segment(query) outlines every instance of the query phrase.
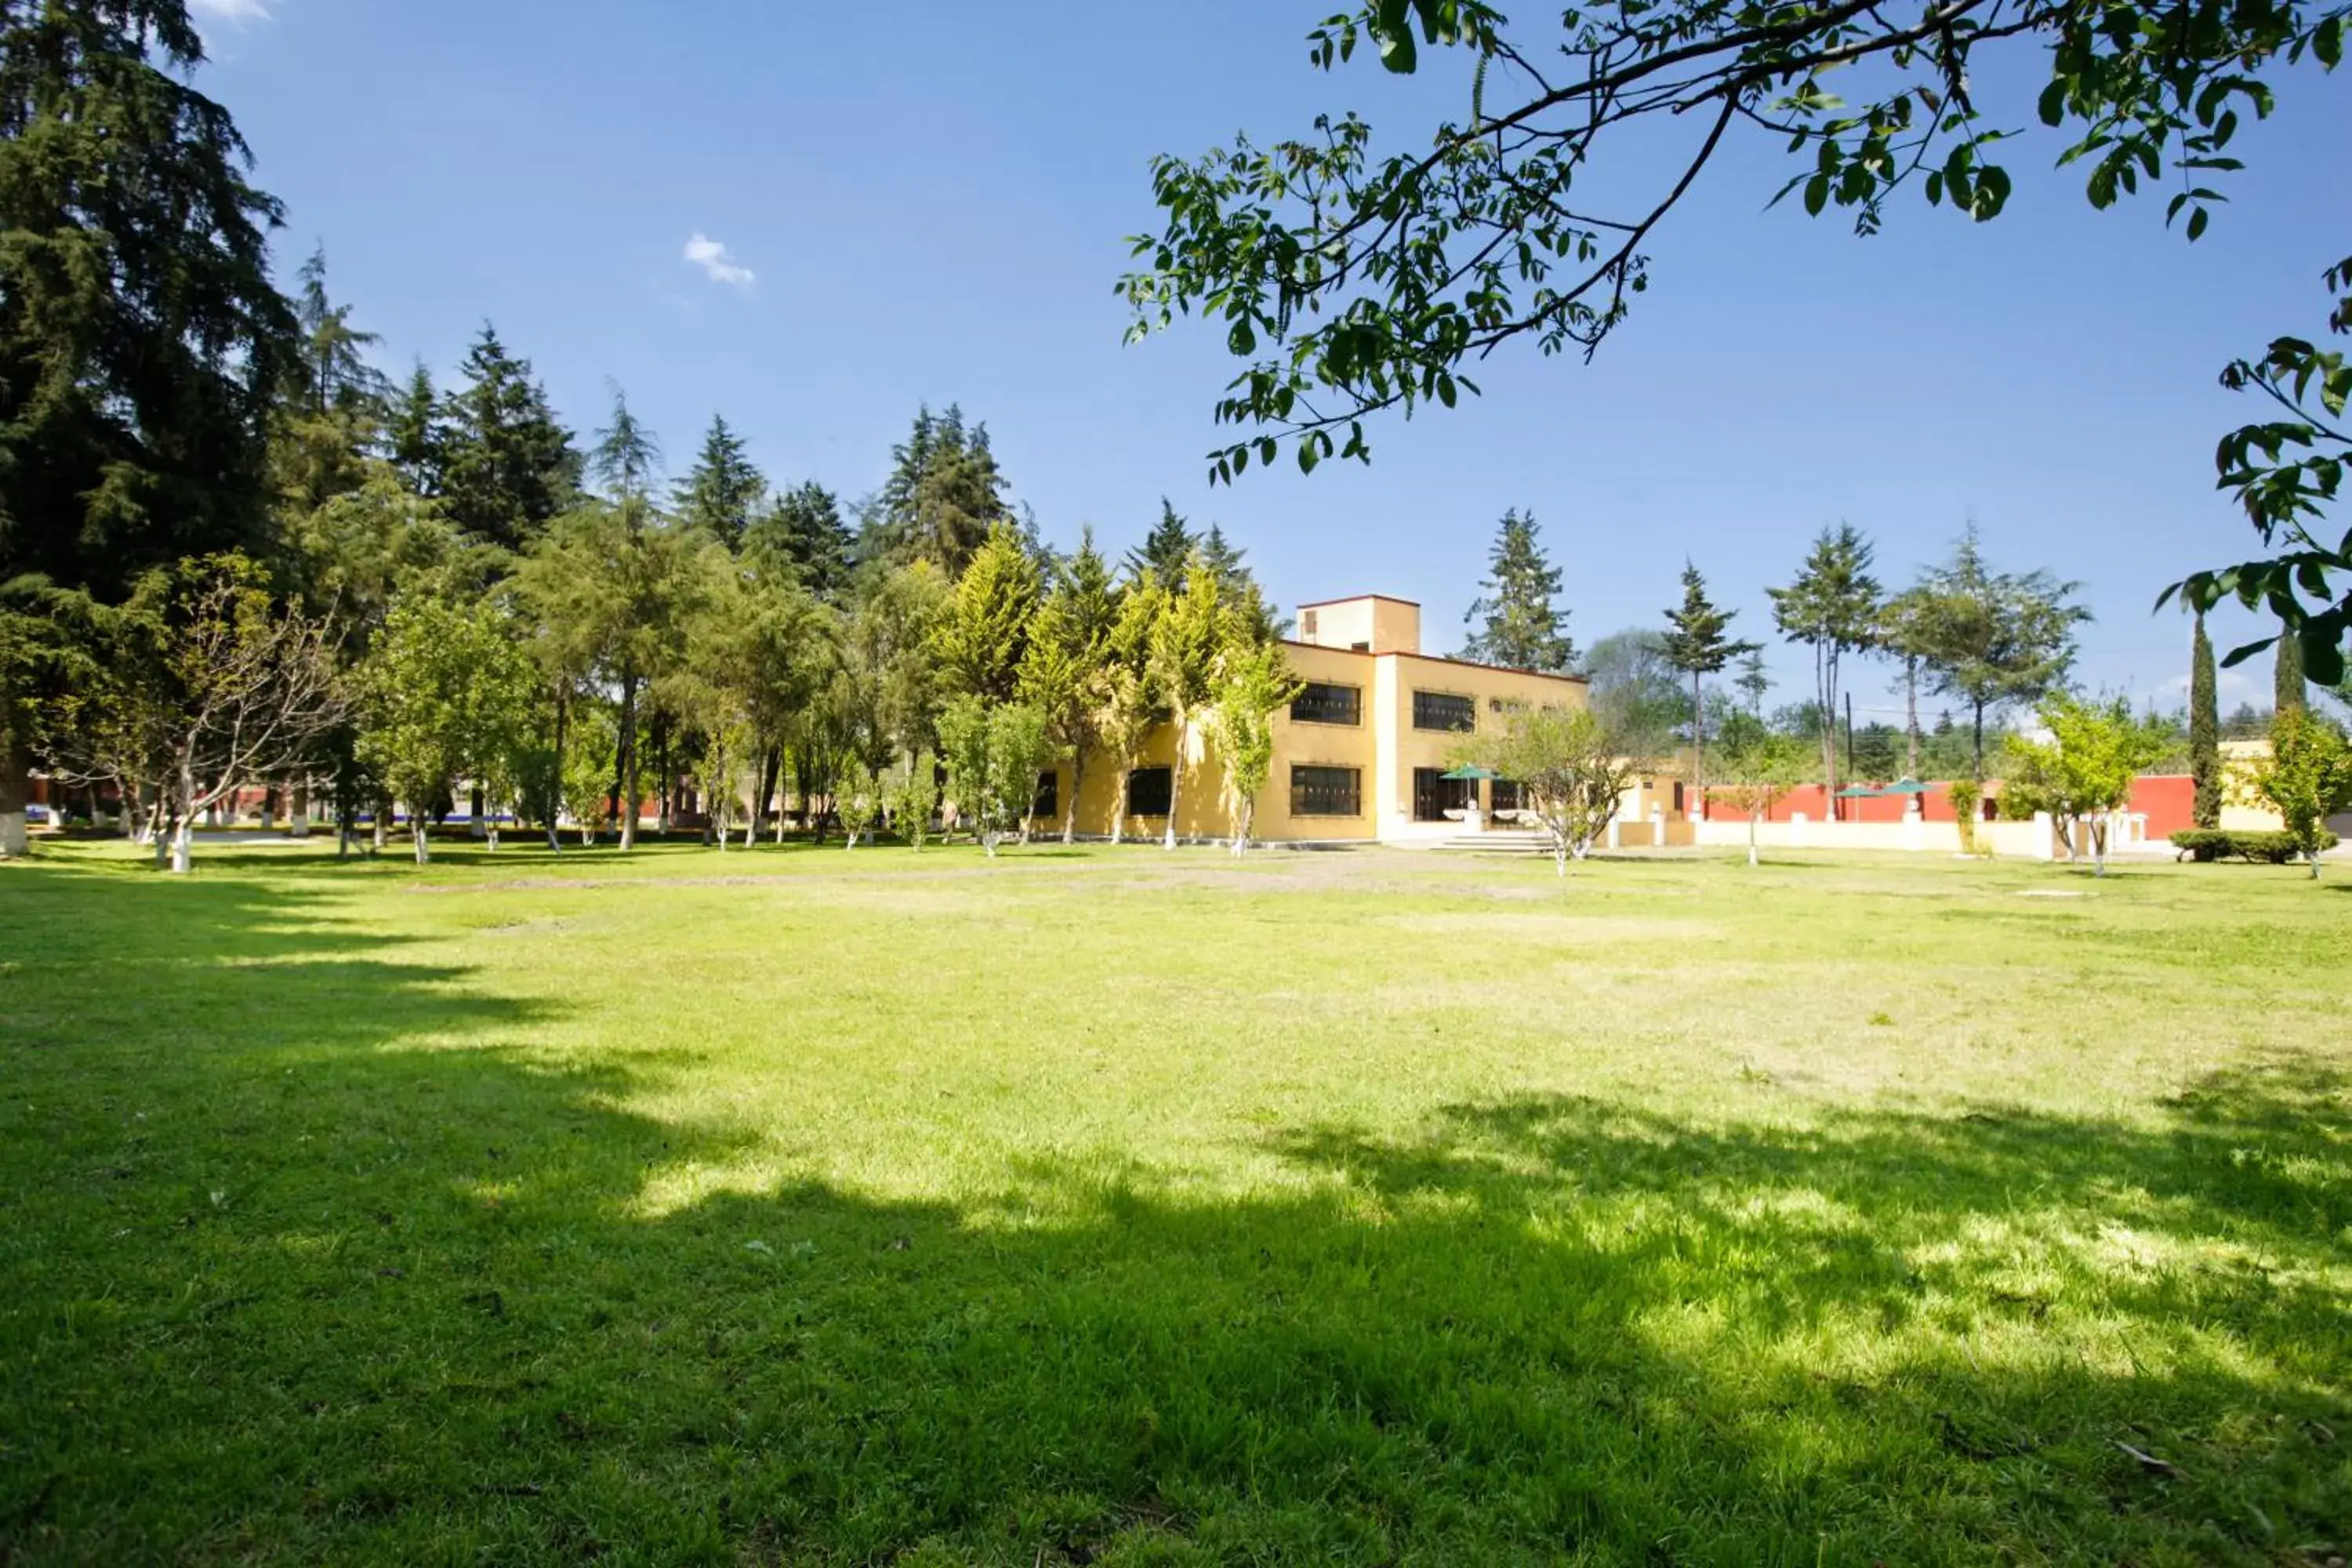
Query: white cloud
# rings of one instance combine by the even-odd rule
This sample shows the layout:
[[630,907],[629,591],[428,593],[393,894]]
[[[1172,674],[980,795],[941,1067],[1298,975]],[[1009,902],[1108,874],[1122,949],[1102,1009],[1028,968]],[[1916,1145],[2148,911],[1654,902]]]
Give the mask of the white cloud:
[[712,281],[746,289],[755,281],[755,273],[734,258],[724,244],[698,231],[691,236],[684,248],[683,258],[689,263],[700,267]]
[[263,0],[189,0],[189,7],[200,20],[218,22],[239,26],[270,19],[270,13]]

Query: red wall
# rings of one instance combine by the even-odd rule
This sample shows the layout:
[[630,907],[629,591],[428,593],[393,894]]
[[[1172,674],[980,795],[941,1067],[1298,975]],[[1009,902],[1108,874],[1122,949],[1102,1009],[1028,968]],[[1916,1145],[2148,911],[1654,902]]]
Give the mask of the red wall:
[[2194,780],[2187,775],[2147,775],[2135,779],[2128,807],[2129,811],[2147,815],[2147,835],[2151,839],[2162,838],[2173,832],[2193,827]]
[[[2155,840],[2193,825],[2194,781],[2185,775],[2147,775],[2136,779],[2126,810],[2147,816],[2147,836]],[[1887,796],[1839,801],[1840,820],[1877,823],[1899,823],[1905,818],[1906,796]],[[1801,811],[1810,822],[1828,820],[1822,786],[1811,784],[1795,789],[1777,802],[1768,820],[1786,823]],[[1931,822],[1955,821],[1947,782],[1937,780],[1920,798],[1924,820]],[[1706,815],[1715,819],[1736,819],[1742,815],[1725,799],[1715,795]],[[1988,803],[2000,793],[1998,781],[1986,785]]]
[[[1870,797],[1837,801],[1838,820],[1879,823],[1900,823],[1906,817],[1907,796]],[[1810,823],[1829,820],[1824,787],[1816,784],[1800,786],[1777,801],[1767,820],[1774,822],[1790,822],[1796,814],[1802,813]],[[1947,782],[1933,782],[1920,798],[1923,819],[1933,822],[1955,821]],[[1711,793],[1707,816],[1713,819],[1742,819],[1745,816],[1727,800]],[[1988,797],[1998,794],[1998,784],[1987,785]]]

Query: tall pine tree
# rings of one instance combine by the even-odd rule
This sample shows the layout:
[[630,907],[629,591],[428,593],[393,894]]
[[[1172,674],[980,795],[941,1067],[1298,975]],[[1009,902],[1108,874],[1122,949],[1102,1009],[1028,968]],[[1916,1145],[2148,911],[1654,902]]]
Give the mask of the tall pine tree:
[[1757,643],[1731,639],[1727,626],[1738,612],[1718,609],[1706,596],[1704,578],[1687,558],[1683,574],[1684,599],[1681,606],[1664,612],[1668,626],[1663,647],[1669,665],[1689,677],[1691,683],[1690,734],[1695,756],[1694,784],[1703,799],[1706,784],[1705,759],[1705,713],[1702,685],[1704,676],[1720,672],[1733,658],[1759,650]]
[[1007,486],[995,460],[985,424],[967,426],[961,407],[952,405],[937,416],[927,406],[919,410],[908,439],[893,449],[893,468],[867,513],[862,554],[894,567],[920,559],[929,559],[951,577],[960,574],[996,523],[1010,521],[1013,514],[1005,498]]
[[749,458],[744,443],[729,426],[723,417],[715,416],[699,454],[677,496],[677,506],[681,520],[737,550],[741,545],[756,507],[766,491],[766,480]]
[[573,501],[582,467],[568,431],[558,424],[526,360],[511,356],[487,322],[460,368],[464,384],[453,391],[443,408],[443,435],[439,456],[441,493],[449,520],[463,534],[512,552],[542,533],[549,521]]
[[421,359],[416,362],[405,384],[391,396],[387,409],[384,436],[385,453],[409,490],[419,496],[431,497],[439,494],[444,437],[442,408],[429,370]]
[[58,595],[116,599],[151,565],[263,540],[268,510],[267,439],[270,408],[301,354],[299,324],[269,278],[266,238],[279,218],[278,205],[245,178],[250,154],[227,111],[187,82],[205,55],[183,0],[47,0],[0,8],[0,856],[23,854],[34,699],[73,661],[73,639],[50,614]]
[[1141,545],[1129,552],[1124,561],[1129,577],[1139,580],[1148,569],[1160,584],[1171,584],[1181,582],[1193,551],[1202,542],[1165,496],[1160,519],[1147,534]]
[[1815,717],[1821,745],[1825,789],[1833,799],[1838,777],[1835,735],[1842,665],[1844,655],[1874,647],[1880,618],[1880,584],[1871,572],[1875,547],[1853,526],[1843,523],[1834,529],[1824,528],[1789,587],[1769,589],[1777,629],[1790,641],[1811,647],[1816,659]]
[[793,575],[811,595],[838,605],[849,590],[856,563],[856,536],[843,519],[836,497],[813,479],[776,496],[772,504],[754,519],[745,538],[744,553],[757,563],[775,562]]
[[1563,674],[1573,668],[1579,655],[1565,627],[1569,613],[1556,607],[1561,574],[1549,562],[1538,541],[1539,528],[1533,514],[1507,510],[1490,552],[1490,576],[1482,584],[1485,593],[1469,609],[1465,621],[1477,629],[1464,647],[1462,657],[1483,664]]

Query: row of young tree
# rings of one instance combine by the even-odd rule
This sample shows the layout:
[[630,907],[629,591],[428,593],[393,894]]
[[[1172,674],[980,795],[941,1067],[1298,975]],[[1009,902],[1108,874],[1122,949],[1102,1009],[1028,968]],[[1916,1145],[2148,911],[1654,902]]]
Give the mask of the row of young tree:
[[[1664,612],[1662,626],[1619,631],[1580,656],[1559,607],[1560,574],[1545,554],[1532,514],[1506,513],[1492,549],[1485,595],[1472,605],[1465,658],[1525,668],[1586,674],[1595,709],[1637,749],[1654,752],[1675,742],[1691,748],[1695,784],[1704,787],[1707,741],[1764,724],[1808,732],[1819,746],[1822,779],[1834,788],[1841,776],[1919,776],[1927,765],[1984,778],[1988,731],[1998,743],[2000,716],[2065,687],[2075,657],[2075,629],[2091,616],[2076,601],[2079,586],[2045,572],[2003,573],[1987,561],[1972,524],[1947,561],[1925,570],[1910,586],[1889,592],[1874,572],[1874,543],[1850,524],[1822,530],[1787,586],[1768,589],[1776,631],[1811,652],[1815,679],[1809,700],[1766,714],[1763,700],[1771,689],[1759,644],[1733,636],[1738,612],[1716,605],[1696,565],[1685,564],[1682,602]],[[1842,771],[1839,743],[1849,659],[1879,657],[1895,663],[1906,710],[1904,726],[1844,727],[1853,762]],[[1956,729],[1948,710],[1927,728],[1920,722],[1922,695],[1958,703],[1965,717],[1965,759],[1947,741]],[[1706,689],[1706,679],[1736,668],[1731,683],[1745,700]]]
[[[2001,808],[2010,815],[2051,814],[2071,855],[2085,848],[2104,869],[2107,816],[2124,808],[2140,773],[2178,767],[2195,777],[2195,824],[2216,827],[2227,791],[2214,658],[2201,613],[2192,610],[2190,698],[2184,714],[2136,713],[2126,700],[2087,698],[2072,689],[2079,586],[2043,572],[2005,573],[1988,563],[1971,525],[1947,559],[1890,594],[1875,575],[1874,543],[1849,524],[1822,531],[1789,585],[1769,589],[1776,631],[1813,654],[1814,688],[1808,700],[1769,710],[1762,645],[1732,635],[1737,612],[1714,604],[1699,569],[1685,564],[1682,603],[1665,611],[1663,626],[1620,630],[1580,654],[1558,603],[1562,575],[1545,554],[1534,517],[1512,510],[1501,521],[1464,657],[1587,677],[1591,721],[1559,712],[1516,721],[1475,755],[1508,777],[1528,779],[1564,867],[1599,840],[1630,780],[1677,750],[1690,758],[1690,784],[1706,795],[1710,742],[1717,753],[1718,797],[1754,824],[1798,785],[1818,784],[1833,795],[1842,779],[1950,778],[1956,809],[1972,817],[1990,770],[2002,775]],[[2310,710],[2297,638],[2276,642],[2274,706],[2265,712],[2243,703],[2225,728],[2231,738],[2269,738],[2269,753],[2235,783],[2240,795],[2279,811],[2296,843],[2315,858],[2329,814],[2352,807],[2343,730]],[[1845,683],[1849,658],[1871,656],[1895,663],[1906,722],[1853,724]],[[1923,727],[1921,695],[1959,704],[1964,724],[1947,709]],[[2032,732],[2007,731],[2009,715],[2031,709]],[[1730,691],[1707,689],[1705,679],[1731,670]]]

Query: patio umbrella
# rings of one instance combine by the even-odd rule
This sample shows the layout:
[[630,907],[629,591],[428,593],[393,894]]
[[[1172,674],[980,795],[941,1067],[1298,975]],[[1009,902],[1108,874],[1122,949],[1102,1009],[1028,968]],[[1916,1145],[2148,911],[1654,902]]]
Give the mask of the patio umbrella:
[[1879,798],[1892,792],[1865,786],[1854,785],[1836,792],[1833,799]]
[[1440,777],[1451,781],[1489,781],[1500,779],[1502,775],[1492,770],[1475,764],[1464,764],[1443,773]]
[[1912,778],[1905,778],[1886,786],[1880,794],[1886,795],[1922,795],[1930,792],[1933,786]]

